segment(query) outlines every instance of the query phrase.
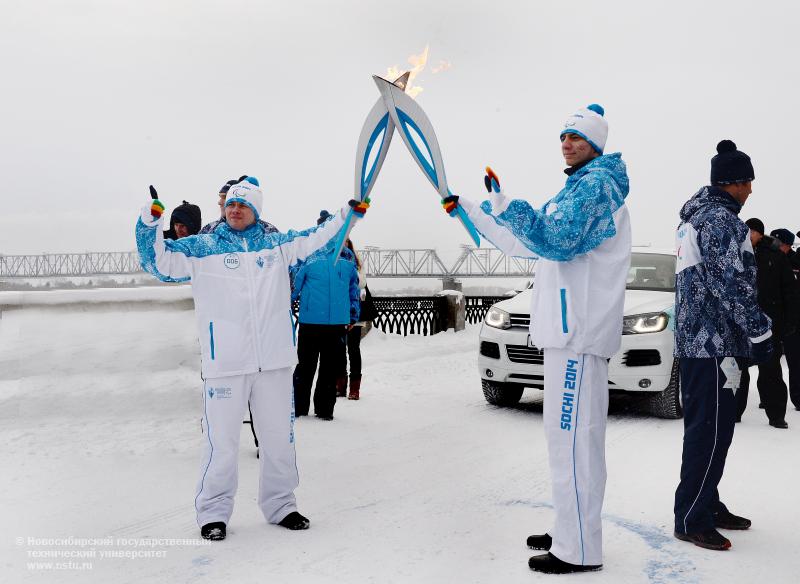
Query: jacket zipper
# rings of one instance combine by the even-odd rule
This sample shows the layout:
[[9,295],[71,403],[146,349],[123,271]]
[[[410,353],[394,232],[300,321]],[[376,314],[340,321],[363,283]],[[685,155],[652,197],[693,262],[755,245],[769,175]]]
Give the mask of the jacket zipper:
[[209,325],[210,345],[210,357],[212,361],[215,360],[215,345],[214,338],[213,321],[210,321]]
[[[246,265],[246,272],[248,284],[248,289],[249,303],[251,307],[252,318],[250,319],[254,338],[256,346],[256,359],[258,368],[258,372],[262,372],[261,359],[261,341],[256,323],[259,321],[258,315],[256,311],[255,296],[253,288],[254,283],[251,274],[251,269],[249,261],[242,262]],[[246,253],[249,253],[249,247],[246,238],[242,236],[243,245]]]

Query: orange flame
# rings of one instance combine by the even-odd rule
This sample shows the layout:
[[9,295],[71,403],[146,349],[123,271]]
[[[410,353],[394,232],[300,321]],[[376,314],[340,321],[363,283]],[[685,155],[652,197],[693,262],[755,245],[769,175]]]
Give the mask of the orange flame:
[[[413,85],[414,80],[424,69],[427,63],[429,50],[429,45],[426,45],[422,53],[418,55],[412,55],[407,59],[408,63],[412,66],[406,90],[406,93],[414,99],[424,89],[420,86]],[[387,79],[393,80],[403,74],[403,71],[396,66],[392,66],[387,69]]]

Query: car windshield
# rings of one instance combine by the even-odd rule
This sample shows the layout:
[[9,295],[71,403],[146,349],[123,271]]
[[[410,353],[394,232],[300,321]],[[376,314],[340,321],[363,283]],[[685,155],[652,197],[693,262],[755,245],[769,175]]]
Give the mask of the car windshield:
[[670,292],[674,292],[676,279],[675,270],[677,258],[673,255],[650,253],[632,253],[630,269],[628,274],[626,288],[630,290],[648,290]]

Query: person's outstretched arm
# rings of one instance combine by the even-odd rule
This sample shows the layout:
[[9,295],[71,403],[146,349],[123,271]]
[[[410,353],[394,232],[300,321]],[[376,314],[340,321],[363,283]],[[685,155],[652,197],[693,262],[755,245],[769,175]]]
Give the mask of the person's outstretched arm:
[[191,277],[192,266],[186,254],[191,240],[198,236],[191,236],[178,241],[165,241],[163,235],[163,216],[164,206],[157,198],[143,208],[137,221],[135,231],[137,245],[141,267],[159,280],[167,282],[187,282]]
[[624,197],[614,182],[605,178],[603,172],[593,172],[588,174],[556,203],[552,201],[540,209],[534,209],[526,200],[509,198],[500,193],[493,193],[492,197],[479,205],[467,200],[462,204],[482,235],[507,254],[520,257],[541,257],[555,261],[569,261],[578,255],[587,253],[607,239],[617,235],[613,214],[623,203]]
[[[293,265],[299,261],[302,261],[334,239],[344,224],[344,219],[350,208],[346,207],[333,214],[331,218],[318,226],[301,231],[291,230],[284,234],[274,234],[270,237],[277,237],[282,250],[285,254],[289,265]],[[361,219],[367,209],[363,208],[360,212],[354,212],[353,223],[354,227]],[[357,201],[351,201],[349,206],[353,207],[352,203],[361,204]]]

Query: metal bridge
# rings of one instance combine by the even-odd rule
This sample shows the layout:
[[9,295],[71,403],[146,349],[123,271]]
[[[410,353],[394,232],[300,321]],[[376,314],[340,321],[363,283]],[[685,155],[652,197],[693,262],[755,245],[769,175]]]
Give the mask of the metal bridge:
[[[357,251],[366,269],[366,278],[421,278],[526,277],[532,274],[536,260],[508,257],[495,248],[478,248],[462,246],[459,256],[453,264],[448,266],[440,257],[435,249],[387,249],[369,247]],[[78,254],[0,255],[0,278],[28,278],[128,274],[142,273],[137,252],[89,252]]]

